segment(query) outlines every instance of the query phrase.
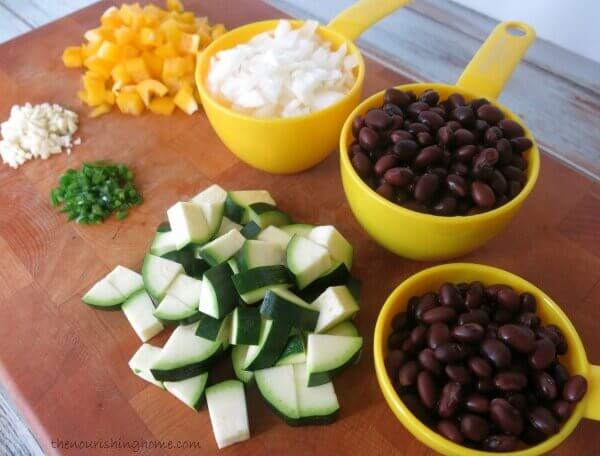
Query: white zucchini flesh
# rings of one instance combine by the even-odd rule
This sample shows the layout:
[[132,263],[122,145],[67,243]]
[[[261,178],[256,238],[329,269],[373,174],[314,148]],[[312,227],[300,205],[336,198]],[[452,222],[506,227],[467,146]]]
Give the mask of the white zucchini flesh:
[[327,248],[331,256],[335,260],[340,261],[345,263],[349,271],[351,272],[353,256],[353,247],[341,234],[335,227],[331,225],[319,226],[312,229],[309,235],[309,239]]
[[166,321],[181,320],[187,318],[192,314],[198,310],[189,306],[177,298],[169,294],[168,293],[154,310],[154,316],[158,318]]
[[208,227],[208,235],[206,239],[199,243],[203,244],[213,238],[218,231],[220,227],[222,220],[224,212],[224,203],[212,202],[203,202],[197,204],[201,209]]
[[325,331],[325,334],[331,335],[348,336],[352,337],[355,336],[360,336],[358,330],[354,324],[350,321],[346,320]]
[[206,388],[206,397],[213,433],[219,449],[223,448],[250,438],[250,434],[245,396],[243,383],[238,380],[228,380]]
[[196,336],[196,333],[199,323],[177,326],[171,335],[163,348],[159,357],[151,367],[158,370],[165,369],[172,369],[203,361],[216,353],[222,346],[222,340],[212,341]]
[[131,369],[136,375],[150,383],[164,389],[164,386],[162,382],[155,380],[150,371],[150,368],[158,358],[162,349],[159,347],[144,343],[131,358],[128,364]]
[[319,334],[309,334],[307,340],[307,368],[309,373],[327,372],[332,371],[344,365],[358,353],[362,347],[363,341],[362,337],[354,337]]
[[238,379],[245,383],[251,382],[254,377],[254,372],[244,370],[243,367],[245,360],[247,351],[250,347],[247,345],[234,345],[231,351],[231,355],[232,363],[235,374]]
[[197,308],[199,304],[201,288],[202,283],[200,279],[193,278],[184,274],[179,274],[173,281],[167,290],[167,294],[176,298],[187,306],[193,308]]
[[346,286],[337,286],[327,288],[311,305],[319,310],[319,316],[315,330],[316,333],[322,333],[342,322],[353,317],[355,313],[359,310],[359,306],[349,290]]
[[296,419],[300,418],[300,414],[296,390],[296,384],[293,365],[289,364],[259,370],[255,371],[255,378],[258,389],[265,400],[277,411],[289,419]]
[[82,297],[83,302],[98,307],[113,307],[123,302],[126,298],[108,281],[109,280],[105,277],[93,285],[91,289]]
[[181,249],[191,242],[201,244],[207,241],[212,234],[209,225],[202,207],[196,204],[185,202],[179,202],[167,209],[167,214],[171,229],[174,234],[177,249]]
[[150,253],[155,255],[160,256],[172,251],[177,250],[175,235],[171,230],[166,232],[157,232],[154,237],[150,249]]
[[163,299],[169,287],[178,275],[184,273],[183,266],[176,262],[150,254],[146,254],[142,268],[142,275],[145,287],[151,296],[159,300]]
[[241,231],[243,227],[242,225],[236,223],[227,217],[223,216],[220,227],[215,236],[216,237],[222,236],[223,235],[227,233],[233,229],[237,231]]
[[117,265],[107,276],[107,280],[124,296],[125,300],[138,291],[144,288],[142,276],[137,272],[123,266]]
[[281,264],[284,264],[285,258],[285,252],[279,245],[270,242],[255,240],[246,240],[239,253],[240,258],[238,262],[241,270],[249,270],[257,267]]
[[288,244],[292,237],[292,236],[279,228],[275,226],[271,225],[262,230],[257,237],[258,240],[274,243],[278,245],[285,251]]
[[213,184],[202,191],[192,198],[190,202],[197,204],[202,203],[216,203],[223,204],[227,197],[227,192],[221,187],[217,184]]
[[286,254],[286,265],[295,276],[298,288],[302,289],[311,283],[332,267],[331,258],[327,249],[313,241],[309,240],[295,234],[287,245]]
[[204,392],[208,378],[208,372],[203,374],[183,380],[174,382],[167,381],[163,382],[165,389],[189,407],[195,410],[198,410],[200,405],[200,401]]
[[211,265],[215,265],[226,261],[239,251],[246,240],[237,230],[231,229],[230,231],[214,239],[203,246],[200,250],[200,255]]
[[140,290],[128,298],[123,304],[121,308],[124,314],[134,330],[144,343],[161,332],[164,328],[163,324],[154,316],[154,306],[150,297],[145,290]]
[[308,376],[306,364],[293,364],[296,392],[300,416],[306,418],[324,417],[334,414],[339,408],[339,404],[332,381],[318,386],[308,387]]

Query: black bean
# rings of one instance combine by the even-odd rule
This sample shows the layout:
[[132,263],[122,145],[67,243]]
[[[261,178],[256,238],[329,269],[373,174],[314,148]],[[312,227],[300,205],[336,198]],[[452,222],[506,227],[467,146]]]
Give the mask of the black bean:
[[502,119],[497,125],[503,130],[504,136],[510,139],[517,137],[521,137],[525,134],[524,130],[521,125],[513,120],[507,119]]
[[501,110],[495,106],[491,104],[486,104],[479,107],[476,112],[478,117],[486,122],[491,125],[494,125],[504,118],[504,116]]
[[489,184],[493,190],[497,197],[503,196],[507,193],[508,189],[508,184],[503,174],[498,170],[494,170],[491,178]]
[[398,381],[401,386],[410,386],[415,384],[417,380],[417,377],[420,371],[420,367],[416,361],[408,361],[399,368],[398,375]]
[[538,370],[542,370],[547,368],[554,362],[556,355],[556,347],[550,340],[546,339],[542,339],[535,341],[534,349],[530,355],[529,360],[530,365],[534,368]]
[[479,98],[471,101],[470,105],[473,111],[476,112],[480,107],[484,105],[489,104],[489,102],[487,99],[483,98]]
[[504,368],[509,366],[512,360],[511,353],[509,349],[505,344],[498,340],[492,339],[485,339],[481,346],[481,351],[496,367],[500,368]]
[[509,181],[516,181],[523,185],[526,180],[526,176],[524,172],[518,168],[513,166],[506,166],[501,170],[505,178]]
[[461,403],[462,399],[462,388],[459,382],[448,382],[444,386],[440,395],[440,398],[438,406],[438,413],[441,418],[450,418],[455,414]]
[[419,373],[417,377],[417,390],[423,404],[426,408],[431,409],[436,405],[438,398],[438,392],[434,377],[429,371],[425,370]]
[[402,364],[405,363],[407,358],[405,353],[400,350],[391,350],[386,357],[385,362],[386,369],[388,374],[390,378],[396,378],[399,369]]
[[363,127],[360,131],[358,137],[359,144],[367,151],[371,151],[376,148],[379,141],[379,137],[378,133],[374,130],[368,127]]
[[479,377],[484,378],[491,378],[493,372],[493,368],[491,364],[486,359],[476,356],[469,358],[468,363],[467,362],[469,368],[473,373]]
[[449,379],[455,382],[462,384],[468,384],[472,381],[472,376],[466,367],[462,365],[449,365],[451,364],[445,366],[445,372]]
[[373,168],[376,175],[381,176],[389,169],[397,166],[399,160],[393,155],[387,154],[389,155],[385,155],[378,159]]
[[466,106],[462,106],[453,110],[450,115],[451,119],[456,121],[466,128],[471,128],[474,126],[476,118],[474,113],[471,107]]
[[438,421],[437,428],[438,432],[446,438],[454,442],[455,443],[460,444],[465,440],[460,430],[460,425],[456,421],[445,419]]
[[427,103],[419,102],[413,102],[408,106],[407,111],[408,115],[413,118],[416,119],[420,113],[429,109],[429,105]]
[[397,187],[404,188],[408,186],[412,182],[414,178],[414,173],[410,168],[402,167],[394,167],[385,171],[383,178],[386,182],[392,185]]
[[473,413],[482,414],[486,414],[489,412],[490,404],[490,400],[485,396],[479,393],[470,393],[466,398],[464,404],[466,409]]
[[562,391],[563,398],[572,403],[579,402],[587,392],[587,380],[583,376],[579,375],[574,375],[569,378],[565,384]]
[[427,132],[418,132],[416,136],[417,141],[420,146],[423,147],[431,146],[431,145],[435,144],[435,140],[431,133]]
[[520,391],[524,389],[527,385],[527,379],[526,375],[520,372],[504,371],[497,373],[494,377],[494,384],[497,389],[504,391]]
[[485,439],[483,443],[483,447],[486,451],[497,452],[509,452],[515,450],[519,444],[519,440],[514,436],[499,434],[495,434],[497,435],[492,435]]
[[391,185],[387,183],[382,183],[374,190],[382,197],[391,201],[394,197],[394,187]]
[[489,314],[485,311],[481,309],[474,309],[467,312],[465,312],[459,315],[458,323],[462,325],[468,323],[478,323],[486,327],[489,324],[490,320]]
[[502,137],[502,132],[500,128],[493,126],[487,129],[484,133],[483,138],[485,145],[495,147],[497,143]]
[[423,314],[429,310],[439,305],[436,293],[427,293],[420,297],[415,309],[415,316],[418,320],[422,320]]
[[538,430],[547,436],[553,435],[557,433],[559,429],[558,423],[550,411],[546,408],[542,406],[537,406],[528,411],[527,416],[528,420],[531,425]]
[[557,397],[558,393],[558,389],[556,383],[554,379],[549,373],[542,371],[538,371],[533,374],[534,384],[540,396],[544,398],[549,400],[553,400]]
[[520,435],[523,430],[523,419],[519,411],[503,398],[494,398],[490,404],[490,417],[493,423],[505,433],[511,435]]
[[424,91],[419,98],[420,101],[426,103],[430,106],[434,106],[438,103],[439,99],[439,93],[434,90],[429,89],[429,90]]
[[453,141],[456,147],[460,147],[464,145],[475,144],[475,138],[472,132],[466,129],[461,128],[453,132]]
[[489,425],[487,421],[479,415],[471,414],[466,414],[462,417],[461,424],[461,432],[466,438],[475,442],[480,442],[486,439],[489,433]]
[[477,181],[472,183],[471,190],[471,196],[473,200],[479,207],[484,208],[490,208],[494,206],[496,199],[494,192],[491,187],[487,184],[482,182]]
[[354,119],[352,123],[352,132],[354,136],[354,137],[358,137],[360,130],[365,126],[364,119],[359,115],[354,118]]
[[475,323],[468,323],[463,325],[455,326],[452,332],[452,337],[459,342],[470,343],[475,343],[481,341],[485,335],[485,331],[482,325]]
[[360,177],[365,178],[369,176],[371,172],[371,162],[365,153],[360,152],[355,154],[352,158],[352,163],[353,167],[357,173]]
[[371,109],[366,115],[364,119],[365,124],[369,127],[377,131],[382,131],[387,129],[391,126],[392,120],[390,116],[385,112],[381,109]]
[[425,203],[431,200],[437,191],[440,185],[440,179],[436,174],[427,173],[420,177],[417,182],[415,186],[414,194],[415,200],[419,203]]
[[432,211],[437,215],[441,215],[445,216],[455,214],[457,207],[457,201],[455,197],[449,196],[444,196],[433,206]]
[[510,141],[513,151],[518,152],[516,153],[521,153],[531,148],[533,144],[531,140],[529,138],[525,137],[515,137],[517,138],[512,138]]
[[450,331],[448,327],[445,323],[433,323],[429,328],[427,334],[427,343],[430,348],[434,350],[440,346],[445,344],[451,341]]
[[403,108],[407,107],[411,101],[410,95],[399,89],[390,88],[385,91],[384,98],[384,102],[393,104]]
[[464,358],[466,354],[464,348],[459,344],[450,342],[439,346],[434,350],[434,354],[437,359],[442,362],[447,364],[450,363],[455,363],[460,361]]
[[535,347],[535,336],[532,330],[525,326],[516,324],[505,324],[498,329],[498,337],[510,347],[522,353],[531,353]]
[[408,131],[414,136],[415,136],[419,133],[426,132],[430,132],[430,128],[426,125],[422,123],[418,122],[412,122],[408,127]]
[[443,152],[438,145],[433,145],[424,148],[418,153],[414,161],[414,167],[422,170],[430,166],[440,163],[443,157]]
[[455,109],[460,106],[465,106],[466,104],[465,100],[463,95],[458,93],[454,93],[448,96],[448,104],[450,109]]
[[409,336],[410,332],[406,330],[394,332],[388,337],[388,348],[391,350],[397,349],[401,347],[405,339]]
[[572,414],[575,408],[574,404],[569,402],[565,400],[559,400],[552,403],[552,411],[558,420],[561,422],[568,420]]
[[418,150],[418,145],[415,140],[409,139],[399,139],[395,144],[393,150],[393,154],[400,160],[407,163],[412,161],[416,155]]
[[426,125],[433,131],[435,131],[442,127],[444,123],[444,119],[438,113],[431,111],[421,111],[418,116],[419,121]]

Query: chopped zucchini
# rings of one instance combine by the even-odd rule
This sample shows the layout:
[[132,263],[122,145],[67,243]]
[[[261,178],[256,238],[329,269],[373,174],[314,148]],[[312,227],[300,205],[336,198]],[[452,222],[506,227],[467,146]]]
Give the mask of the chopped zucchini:
[[150,254],[146,254],[142,268],[142,275],[144,286],[152,298],[156,301],[161,301],[164,297],[168,289],[178,275],[182,274],[184,270],[181,264],[175,262],[162,257],[160,257]]
[[250,438],[250,434],[248,420],[246,402],[243,383],[237,380],[228,380],[206,388],[206,399],[213,432],[219,449],[223,448]]
[[201,408],[203,396],[208,379],[208,372],[197,376],[175,382],[165,381],[164,384],[164,388],[190,408],[197,411]]
[[318,297],[311,305],[320,310],[315,332],[319,333],[323,333],[345,320],[352,318],[359,309],[357,302],[346,286],[338,286],[329,288]]
[[225,262],[240,250],[246,239],[235,229],[232,229],[228,232],[219,237],[218,237],[201,247],[198,252],[205,261],[212,266]]
[[168,209],[167,213],[170,225],[174,234],[176,247],[180,249],[191,243],[203,244],[209,240],[213,234],[206,218],[202,207],[196,204],[185,202],[179,202]]
[[167,294],[159,304],[153,313],[155,317],[165,324],[177,325],[180,324],[190,324],[199,320],[202,316],[197,307],[193,307],[189,306],[176,297],[169,294]]
[[246,239],[256,239],[261,230],[261,227],[254,222],[252,221],[250,222],[244,226],[240,232]]
[[261,314],[267,318],[279,321],[284,321],[292,327],[303,330],[312,331],[315,329],[319,316],[319,310],[311,306],[300,298],[289,291],[284,289],[272,289],[267,291],[260,308]]
[[155,309],[153,303],[148,294],[143,288],[128,298],[122,305],[122,309],[124,314],[134,330],[144,343],[162,331],[164,328],[161,322],[153,314]]
[[276,365],[280,365],[302,363],[306,363],[306,349],[302,335],[294,335],[289,338],[287,344],[282,353]]
[[254,345],[259,343],[261,323],[261,317],[258,308],[237,306],[232,313],[231,328],[231,343],[235,345]]
[[284,250],[286,249],[288,244],[292,237],[292,236],[284,231],[278,227],[274,226],[268,226],[259,233],[256,239],[259,240],[274,243],[280,246]]
[[151,366],[156,362],[162,350],[161,348],[144,343],[136,352],[129,361],[129,366],[134,373],[141,378],[150,383],[164,389],[163,382],[156,380],[153,376],[150,371]]
[[246,356],[247,351],[250,346],[244,345],[234,345],[232,348],[231,355],[232,363],[235,374],[237,378],[246,384],[250,383],[254,378],[254,372],[244,370],[243,367]]
[[353,259],[353,247],[339,232],[335,227],[331,225],[315,227],[309,234],[309,239],[327,248],[331,256],[334,260],[341,261],[345,264],[349,271],[351,271]]
[[276,244],[263,241],[253,240],[246,240],[238,253],[237,257],[238,265],[241,272],[262,266],[279,265],[284,264],[284,251]]
[[268,289],[273,288],[284,288],[292,286],[293,279],[286,268],[281,265],[275,265],[271,266],[259,266],[234,275],[232,279],[235,287],[242,300],[248,304],[253,304],[263,299]]
[[328,250],[322,246],[312,241],[294,234],[287,247],[286,252],[286,264],[289,270],[295,275],[297,287],[301,290],[307,286],[331,268],[331,259]]
[[222,263],[206,271],[203,276],[201,292],[199,308],[200,311],[216,319],[220,319],[233,310],[237,304],[238,300],[238,295],[232,282],[231,278],[233,274],[230,267],[227,263]]
[[248,206],[255,203],[267,203],[275,206],[276,203],[267,190],[243,190],[241,191],[232,191],[228,192],[225,204],[225,215],[235,222],[245,224],[250,221],[248,210]]
[[352,364],[358,359],[363,343],[362,337],[353,337],[333,335],[317,334],[309,334],[307,341],[307,365],[308,382],[307,386],[311,387],[327,383],[331,380],[348,366]]
[[260,369],[273,366],[279,358],[287,342],[291,327],[288,322],[284,321],[267,320],[263,319],[261,325],[259,344],[250,346],[246,354],[246,358],[243,365],[244,370],[254,371]]
[[274,205],[266,203],[254,203],[249,205],[248,212],[250,220],[254,222],[262,228],[273,225],[274,226],[287,225],[291,223],[290,217],[284,212],[279,209]]

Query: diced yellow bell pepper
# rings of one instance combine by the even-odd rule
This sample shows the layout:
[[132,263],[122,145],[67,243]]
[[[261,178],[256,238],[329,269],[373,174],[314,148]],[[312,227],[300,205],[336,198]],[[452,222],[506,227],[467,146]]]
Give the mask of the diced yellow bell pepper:
[[105,104],[107,104],[111,106],[115,104],[115,102],[116,96],[114,92],[110,90],[106,90],[105,95]]
[[136,40],[136,34],[133,30],[126,26],[121,26],[114,30],[116,31],[114,33],[116,43],[121,46],[132,43]]
[[178,54],[176,49],[174,45],[170,42],[167,43],[160,46],[154,50],[154,54],[159,57],[163,59],[175,57],[177,57]]
[[101,17],[101,24],[106,27],[116,28],[123,24],[119,16],[119,10],[115,6],[111,6],[105,11]]
[[127,71],[124,63],[122,63],[117,65],[113,68],[111,72],[111,76],[114,82],[118,83],[122,86],[131,82],[131,77]]
[[82,54],[84,59],[88,57],[95,56],[102,43],[101,41],[95,41],[97,42],[89,43],[85,44],[81,46]]
[[139,41],[142,46],[157,47],[161,45],[163,41],[164,37],[161,31],[152,29],[153,28],[145,27],[141,29],[139,37]]
[[84,33],[84,37],[88,42],[92,43],[100,41],[102,41],[104,38],[99,28],[95,28],[97,29],[92,29],[87,31]]
[[162,75],[164,79],[174,78],[172,77],[178,78],[184,75],[186,72],[187,62],[181,57],[173,57],[171,58],[165,58],[163,65],[163,71]]
[[140,16],[142,14],[142,10],[139,4],[135,3],[136,4],[122,4],[119,12],[119,16],[123,23],[130,26],[132,25],[134,21],[136,16]]
[[178,15],[176,19],[180,22],[182,22],[188,24],[194,24],[195,20],[195,16],[193,12],[189,11],[187,12],[182,12]]
[[149,70],[152,78],[156,79],[160,79],[162,74],[163,63],[163,59],[157,56],[153,52],[145,51],[142,55],[147,67]]
[[103,103],[105,98],[105,82],[101,79],[89,75],[89,72],[83,79],[84,89],[86,93],[86,97],[87,103],[91,106],[97,106]]
[[120,54],[120,50],[118,46],[114,43],[107,41],[103,41],[96,55],[101,59],[105,61],[112,62],[116,62],[119,58]]
[[222,24],[217,24],[212,27],[211,34],[211,38],[214,40],[219,37],[223,35],[226,31],[226,27]]
[[191,91],[187,89],[183,88],[178,91],[178,92],[174,98],[174,103],[183,111],[189,115],[193,114],[194,112],[198,110],[198,105]]
[[101,104],[94,109],[89,113],[89,117],[94,118],[99,117],[105,114],[110,112],[112,110],[112,106],[111,106],[107,104]]
[[141,52],[138,48],[133,45],[129,44],[122,47],[122,58],[126,60],[131,59],[133,59],[140,56]]
[[107,79],[110,77],[110,73],[111,69],[110,64],[95,56],[92,56],[85,59],[83,63],[86,68],[101,76],[103,79]]
[[138,93],[136,92],[120,92],[116,98],[116,103],[120,111],[125,114],[139,115],[143,113],[144,109],[144,105]]
[[179,46],[179,51],[183,53],[196,54],[199,50],[201,39],[198,34],[194,34],[182,33],[180,37]]
[[184,11],[183,5],[180,0],[167,0],[166,3],[167,8],[169,11],[182,12]]
[[175,103],[173,101],[170,97],[154,97],[150,102],[148,109],[152,112],[156,114],[167,115],[171,115],[175,107]]
[[141,82],[136,85],[136,90],[140,96],[146,107],[150,105],[150,99],[152,95],[157,95],[161,97],[167,94],[168,88],[164,84],[159,81],[152,79],[148,79]]
[[62,58],[63,64],[67,67],[72,68],[83,67],[83,58],[82,51],[81,47],[77,46],[72,46],[67,48],[63,51]]
[[137,83],[150,78],[150,74],[145,62],[141,57],[130,59],[125,61],[125,68],[127,72],[131,77],[134,82]]

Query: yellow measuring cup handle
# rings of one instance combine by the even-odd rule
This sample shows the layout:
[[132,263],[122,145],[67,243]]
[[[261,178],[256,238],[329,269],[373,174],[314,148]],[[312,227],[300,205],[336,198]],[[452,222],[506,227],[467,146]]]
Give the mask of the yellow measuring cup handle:
[[492,32],[466,67],[458,80],[456,85],[470,92],[479,94],[485,98],[495,99],[499,96],[505,84],[535,38],[535,32],[533,28],[523,22],[513,21],[507,21],[499,24]]
[[600,421],[600,365],[590,365],[587,377],[588,385],[588,390],[584,399],[585,403],[584,416],[589,419]]
[[343,11],[330,22],[327,27],[336,31],[353,41],[366,29],[394,11],[406,5],[411,0],[360,0]]

